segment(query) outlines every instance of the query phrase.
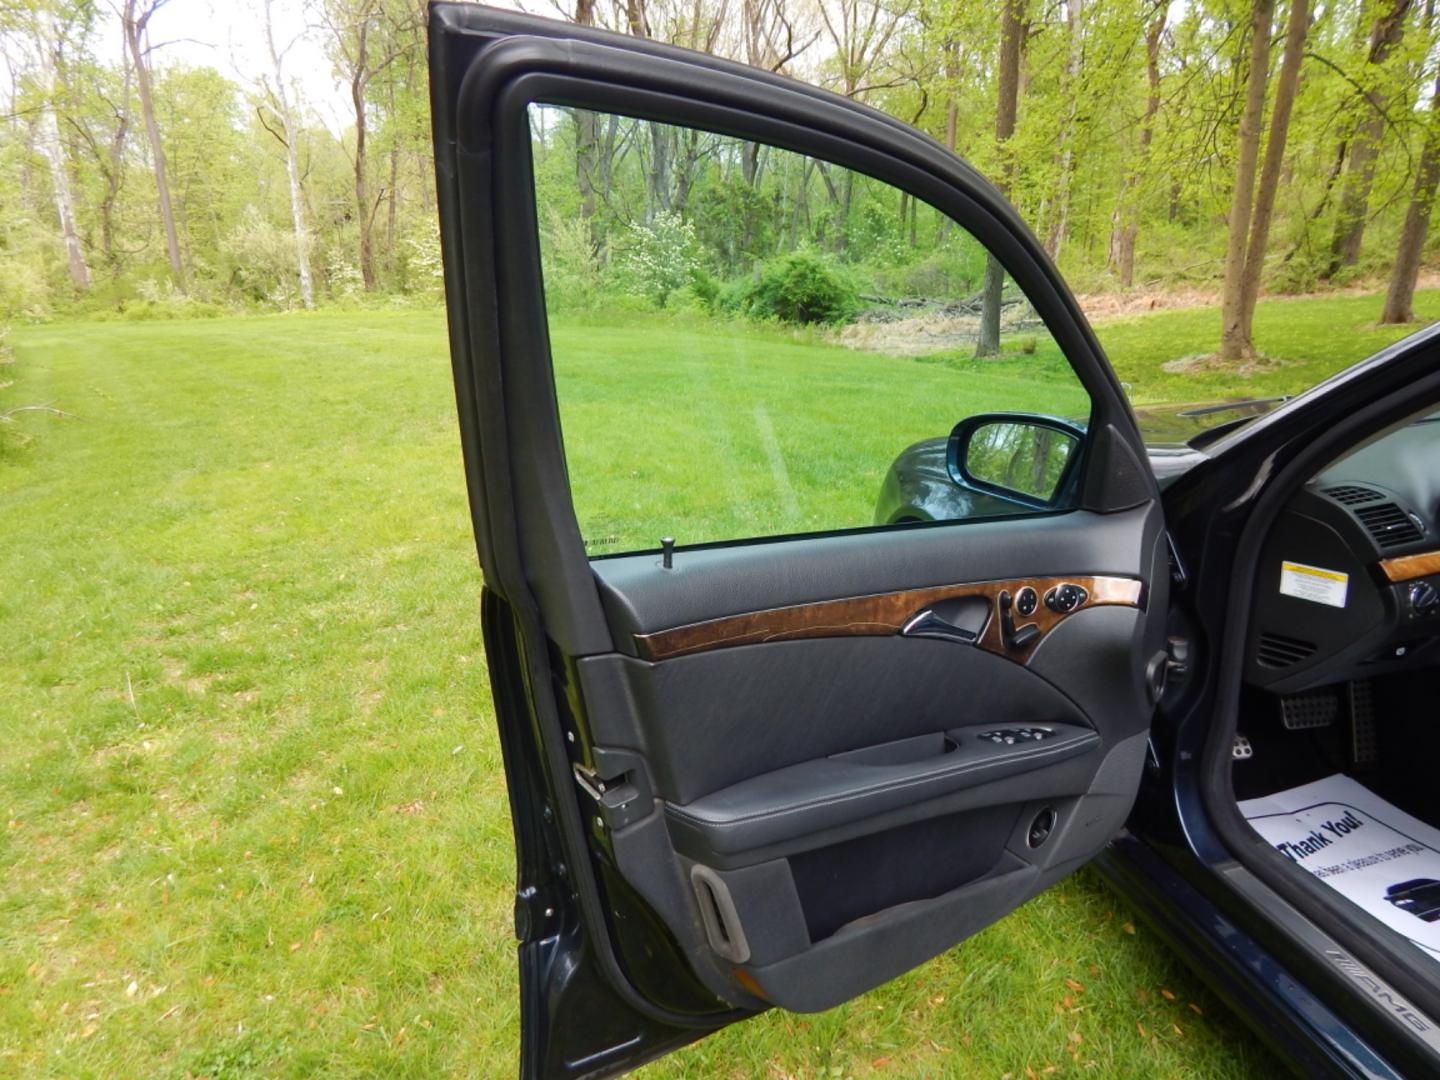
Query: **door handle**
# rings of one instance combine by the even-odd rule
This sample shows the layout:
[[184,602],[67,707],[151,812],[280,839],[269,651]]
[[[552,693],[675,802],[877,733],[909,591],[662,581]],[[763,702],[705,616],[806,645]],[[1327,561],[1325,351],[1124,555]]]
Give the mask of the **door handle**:
[[900,632],[902,636],[918,637],[929,637],[969,644],[975,643],[979,637],[978,633],[950,622],[938,615],[931,609],[925,609],[910,619],[902,628]]

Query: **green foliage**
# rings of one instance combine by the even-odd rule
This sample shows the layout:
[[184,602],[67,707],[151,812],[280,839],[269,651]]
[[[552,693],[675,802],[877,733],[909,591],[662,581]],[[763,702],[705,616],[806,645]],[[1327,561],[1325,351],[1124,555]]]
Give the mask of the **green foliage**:
[[226,234],[221,249],[228,287],[239,300],[285,308],[295,306],[298,301],[298,281],[296,277],[296,246],[294,234],[289,228],[278,226],[267,220],[255,205],[245,207],[240,219]]
[[605,287],[605,275],[588,226],[582,219],[551,212],[547,217],[541,249],[543,278],[547,307],[553,311],[583,310],[596,305]]
[[659,307],[663,308],[672,292],[688,284],[701,266],[701,250],[693,223],[684,220],[678,213],[659,210],[648,225],[632,221],[621,245],[619,256],[621,272],[631,292],[649,297]]
[[721,284],[717,278],[702,267],[697,267],[692,274],[689,289],[691,293],[700,304],[707,310],[713,311],[717,309],[721,288]]
[[756,280],[753,275],[729,280],[718,286],[712,304],[712,310],[722,314],[736,316],[742,316],[748,313],[751,298],[756,287]]
[[40,245],[30,245],[27,250],[0,250],[0,319],[23,314],[44,314],[51,306],[52,286]]
[[428,293],[438,298],[443,295],[443,273],[442,254],[437,222],[418,224],[402,241],[403,266],[404,270],[403,281],[408,290]]
[[766,263],[745,298],[744,309],[749,315],[800,324],[841,323],[853,316],[858,306],[858,290],[853,276],[844,268],[812,251],[800,251],[778,257]]
[[877,289],[886,295],[943,298],[958,298],[971,296],[981,288],[987,255],[982,246],[966,237],[964,241],[958,239],[932,252],[911,260],[904,259],[876,267],[873,271]]
[[[1079,290],[1109,292],[1117,283],[1111,241],[1122,212],[1133,212],[1138,228],[1134,277],[1139,287],[1219,286],[1239,108],[1243,4],[1216,0],[1169,7],[1158,59],[1160,108],[1141,139],[1148,96],[1145,32],[1159,9],[1138,0],[1089,0],[1078,7],[1028,4],[1018,128],[1002,152],[994,138],[997,19],[983,7],[863,4],[875,35],[866,47],[821,39],[803,73],[924,128],[997,181]],[[616,291],[634,292],[660,308],[682,301],[724,307],[720,292],[691,286],[691,264],[727,282],[784,253],[812,247],[852,270],[862,291],[939,298],[972,295],[980,281],[971,253],[955,252],[938,213],[885,185],[830,165],[797,167],[777,150],[679,128],[654,141],[636,120],[603,117],[591,128],[589,197],[577,185],[581,135],[572,109],[553,109],[533,141],[537,196],[547,238],[571,249],[545,266],[553,301],[576,311],[611,302]],[[118,63],[112,23],[97,18],[94,3],[21,5],[4,21],[18,48],[8,119],[0,132],[0,313],[126,308],[137,282],[169,273],[134,83]],[[1439,26],[1410,4],[1398,42],[1384,62],[1369,62],[1371,27],[1388,6],[1342,0],[1323,9],[1311,27],[1265,270],[1268,290],[1293,291],[1375,280],[1389,270],[1427,127],[1421,109],[1433,80]],[[298,145],[318,296],[324,301],[373,307],[359,274],[359,221],[371,221],[379,292],[439,297],[423,24],[404,0],[325,0],[332,30],[310,29],[343,69],[363,24],[375,67],[366,82],[369,207],[356,207],[353,130],[336,134],[312,120],[314,102],[298,102]],[[243,86],[210,67],[163,62],[155,70],[156,113],[167,157],[183,259],[197,291],[211,300],[265,307],[296,304],[295,270],[280,257],[291,220],[284,157],[268,96],[255,80]],[[88,294],[69,280],[47,163],[37,151],[36,118],[49,106],[55,109],[79,234],[94,280]],[[1330,253],[1343,193],[1362,181],[1350,173],[1356,131],[1378,107],[1386,117],[1368,176],[1363,253],[1355,264],[1336,266]],[[34,12],[58,14],[53,89],[42,84]],[[648,13],[660,38],[692,40],[679,8]],[[747,41],[730,8],[703,16],[720,20],[716,43]],[[656,214],[671,215],[694,233],[691,245]]]

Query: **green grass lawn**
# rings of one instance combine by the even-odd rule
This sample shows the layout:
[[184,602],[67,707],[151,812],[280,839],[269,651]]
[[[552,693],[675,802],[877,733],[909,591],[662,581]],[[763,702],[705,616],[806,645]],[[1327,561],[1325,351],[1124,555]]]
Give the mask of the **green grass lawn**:
[[[56,324],[18,330],[9,401],[51,402],[74,418],[26,414],[17,427],[29,442],[0,444],[0,873],[0,1076],[513,1075],[518,1032],[511,908],[513,854],[478,624],[479,585],[463,489],[441,313],[394,313],[233,318],[178,323]],[[942,959],[846,1006],[812,1018],[770,1013],[652,1066],[654,1076],[1065,1075],[1245,1076],[1274,1067],[1248,1035],[1090,875],[1080,874]],[[1398,335],[1363,329],[1377,302],[1346,299],[1260,307],[1261,347],[1274,355],[1319,357],[1253,377],[1255,393],[1305,381]],[[767,332],[749,343],[748,365],[769,357],[831,368],[834,408],[827,457],[876,455],[917,422],[844,390],[852,355]],[[1183,384],[1155,372],[1216,320],[1185,311],[1125,321],[1101,331],[1138,397],[1213,397],[1206,377]],[[555,335],[571,374],[602,363],[630,342],[615,326],[575,322]],[[610,390],[581,395],[569,442],[624,422],[624,381],[648,375],[632,361]],[[744,490],[719,483],[687,512],[720,528],[745,525]],[[794,515],[869,511],[872,489],[812,505],[798,497]],[[707,437],[752,455],[754,433],[715,413]],[[933,365],[894,361],[896,394],[936,375]],[[600,457],[586,461],[594,508],[614,502]],[[971,398],[943,397],[919,422],[946,426]],[[805,444],[771,396],[783,455]],[[966,375],[972,380],[1026,378],[1018,360]],[[675,436],[663,422],[643,437]],[[1420,309],[1440,315],[1433,293]]]

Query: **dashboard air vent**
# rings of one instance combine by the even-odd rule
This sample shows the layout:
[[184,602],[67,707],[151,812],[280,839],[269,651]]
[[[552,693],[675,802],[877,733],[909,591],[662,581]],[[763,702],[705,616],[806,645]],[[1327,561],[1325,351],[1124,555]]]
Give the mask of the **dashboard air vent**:
[[1377,501],[1383,497],[1381,493],[1373,489],[1356,485],[1342,485],[1323,489],[1322,493],[1331,499],[1344,505],[1350,506]]
[[1422,540],[1423,534],[1419,526],[1396,504],[1388,502],[1381,504],[1357,508],[1354,513],[1380,548],[1386,549]]
[[1256,660],[1261,666],[1269,668],[1285,668],[1305,660],[1315,653],[1317,647],[1314,643],[1281,635],[1266,632],[1261,634],[1256,652]]

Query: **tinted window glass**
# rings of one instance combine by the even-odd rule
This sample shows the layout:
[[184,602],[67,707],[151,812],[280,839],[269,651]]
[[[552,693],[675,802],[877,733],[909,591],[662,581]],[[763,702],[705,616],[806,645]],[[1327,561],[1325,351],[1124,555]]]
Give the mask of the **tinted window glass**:
[[555,106],[534,105],[531,124],[545,292],[560,412],[574,502],[588,553],[598,555],[652,548],[666,535],[686,544],[1034,510],[1001,498],[970,499],[945,467],[945,441],[956,422],[983,411],[1035,412],[1084,422],[1091,404],[1065,358],[1026,298],[972,235],[933,208],[886,183],[805,155],[709,132]]

